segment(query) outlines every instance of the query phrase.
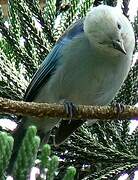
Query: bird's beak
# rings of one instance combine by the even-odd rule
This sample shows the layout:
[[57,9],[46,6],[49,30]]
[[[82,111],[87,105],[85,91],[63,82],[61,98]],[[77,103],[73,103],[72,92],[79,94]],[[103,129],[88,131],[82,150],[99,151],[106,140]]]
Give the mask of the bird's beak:
[[117,40],[113,40],[112,44],[113,42],[113,47],[123,53],[126,54],[126,50],[125,50],[123,42]]

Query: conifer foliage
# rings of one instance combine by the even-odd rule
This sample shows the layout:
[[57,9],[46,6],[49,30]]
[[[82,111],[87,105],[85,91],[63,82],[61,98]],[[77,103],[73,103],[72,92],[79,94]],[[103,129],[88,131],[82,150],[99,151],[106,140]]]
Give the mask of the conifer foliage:
[[[126,173],[129,175],[130,179],[133,179],[135,171],[138,170],[138,127],[131,135],[129,132],[129,128],[130,120],[119,120],[107,122],[103,121],[96,123],[91,127],[83,126],[76,131],[65,143],[58,147],[49,146],[47,144],[40,146],[40,139],[37,135],[37,131],[34,126],[30,127],[27,132],[17,157],[12,174],[15,179],[24,180],[30,176],[31,167],[35,166],[40,169],[40,173],[36,179],[48,180],[59,179],[67,180],[80,179],[85,180],[92,179],[96,180],[105,179],[109,180],[117,179],[121,174]],[[2,7],[0,10],[0,96],[16,100],[21,100],[28,84],[39,65],[47,55],[52,47],[65,30],[71,23],[85,15],[91,5],[97,6],[100,4],[105,3],[111,6],[114,6],[116,1],[110,0],[103,1],[99,0],[70,0],[45,0],[45,3],[40,7],[39,0],[8,0],[8,18],[3,15]],[[127,78],[122,87],[119,93],[113,102],[134,105],[138,102],[138,96],[137,92],[138,84],[138,61],[136,61],[132,67]],[[6,179],[7,175],[6,171],[12,150],[14,141],[9,132],[7,133],[1,128],[0,137],[0,179]],[[136,37],[138,40],[138,16],[136,16],[133,25]],[[128,9],[129,1],[123,0],[123,10],[125,15],[128,16]],[[135,53],[138,52],[138,43],[136,45]],[[14,119],[16,117],[10,116],[7,117]],[[2,119],[6,115],[1,115]]]

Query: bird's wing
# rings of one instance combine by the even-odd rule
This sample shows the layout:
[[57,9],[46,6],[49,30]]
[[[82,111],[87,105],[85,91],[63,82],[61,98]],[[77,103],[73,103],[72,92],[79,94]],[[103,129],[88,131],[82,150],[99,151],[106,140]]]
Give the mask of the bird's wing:
[[33,77],[33,78],[26,91],[24,98],[24,100],[29,102],[32,101],[39,91],[40,88],[47,82],[54,71],[55,71],[58,61],[62,55],[63,50],[62,52],[63,47],[67,45],[69,43],[71,43],[71,40],[76,37],[81,33],[83,33],[83,19],[79,20],[68,28],[64,34],[60,38],[46,58],[43,62],[40,67],[37,71]]

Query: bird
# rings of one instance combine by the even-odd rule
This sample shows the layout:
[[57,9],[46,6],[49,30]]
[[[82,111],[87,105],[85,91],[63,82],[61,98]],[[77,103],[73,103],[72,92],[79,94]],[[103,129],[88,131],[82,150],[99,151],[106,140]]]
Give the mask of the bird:
[[[25,101],[43,102],[52,103],[60,103],[66,101],[73,102],[74,104],[95,105],[106,105],[111,102],[119,90],[127,75],[131,66],[132,57],[135,44],[134,32],[130,23],[126,17],[114,7],[112,7],[105,5],[101,5],[97,7],[92,7],[88,13],[87,13],[85,18],[79,20],[70,26],[55,45],[35,74],[26,91],[25,98],[24,96]],[[39,130],[45,133],[49,132],[60,120],[54,118],[37,120],[37,118],[26,117],[26,127],[31,124],[35,124]],[[67,122],[62,122],[69,126],[65,128],[67,129],[73,124],[76,128],[83,121],[77,122],[73,121]],[[64,132],[61,140],[57,141],[58,135],[55,140],[56,144],[60,144],[64,139]]]
[[[131,66],[133,53],[135,45],[135,41],[134,32],[130,22],[117,7],[113,7],[105,5],[100,5],[96,7],[91,7],[84,18],[78,20],[71,25],[69,27],[59,39],[45,59],[33,77],[25,93],[24,100],[28,102],[34,101],[33,102],[61,103],[68,102],[69,106],[72,103],[76,105],[82,104],[85,105],[98,105],[102,106],[110,103],[116,95],[127,76]],[[26,116],[21,126],[17,131],[21,133],[25,129],[30,125],[36,125],[39,132],[42,132],[43,135],[47,135],[53,127],[59,124],[55,137],[54,144],[58,146],[64,142],[76,129],[82,125],[84,121],[80,120],[76,121],[71,120],[67,121],[56,118],[43,118],[39,119],[31,116]]]

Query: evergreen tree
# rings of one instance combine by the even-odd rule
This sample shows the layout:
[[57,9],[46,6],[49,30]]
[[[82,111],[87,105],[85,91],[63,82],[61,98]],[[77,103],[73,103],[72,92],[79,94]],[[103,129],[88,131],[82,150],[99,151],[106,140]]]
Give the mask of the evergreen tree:
[[[133,179],[134,173],[138,168],[138,128],[130,135],[129,132],[129,128],[130,120],[119,120],[109,122],[101,121],[88,128],[85,124],[80,128],[63,144],[57,148],[45,144],[39,151],[40,138],[36,134],[36,127],[30,127],[27,132],[17,158],[12,175],[17,179],[27,179],[30,173],[31,167],[35,165],[35,160],[39,159],[37,166],[40,168],[40,175],[39,179],[46,179],[50,180],[55,179],[61,179],[68,180],[75,179],[81,179],[85,180],[90,179],[98,180],[103,179],[117,179],[122,173],[128,173],[130,179]],[[92,0],[46,0],[43,9],[40,5],[38,0],[8,0],[8,10],[9,16],[5,18],[1,8],[0,11],[0,91],[0,96],[16,100],[22,100],[26,88],[37,68],[47,55],[55,43],[69,25],[74,21],[84,16],[91,5],[97,6],[102,3],[114,6],[117,1],[109,0],[94,0],[94,4]],[[121,103],[129,105],[135,105],[138,101],[137,89],[138,87],[138,61],[136,61],[130,72],[119,93],[113,102],[117,103]],[[5,171],[9,161],[13,144],[13,138],[2,129],[0,133],[0,179],[5,179],[7,175]],[[129,1],[125,0],[123,2],[123,12],[128,18],[128,9]],[[134,30],[135,30],[136,40],[138,37],[138,14],[133,24]],[[1,115],[1,118],[7,117],[13,120],[17,117],[8,115]],[[134,53],[138,52],[137,47]],[[5,24],[7,20],[8,25]]]

